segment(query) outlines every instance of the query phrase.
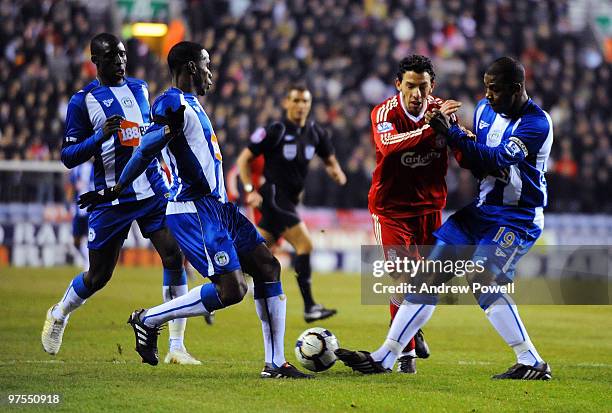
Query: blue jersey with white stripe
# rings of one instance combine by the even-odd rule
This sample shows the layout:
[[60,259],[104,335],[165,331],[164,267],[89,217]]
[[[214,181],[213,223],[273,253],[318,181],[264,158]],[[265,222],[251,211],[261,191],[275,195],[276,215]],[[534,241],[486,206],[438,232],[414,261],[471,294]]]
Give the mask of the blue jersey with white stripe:
[[[227,202],[222,165],[222,157],[217,138],[212,127],[210,120],[194,94],[183,92],[176,88],[170,88],[154,102],[152,110],[154,121],[157,116],[164,116],[167,108],[175,110],[182,105],[185,105],[183,133],[172,138],[162,150],[162,155],[171,172],[172,178],[169,200],[182,202],[195,200],[207,195],[212,196],[223,202]],[[156,123],[151,127],[151,132],[163,126]]]
[[474,118],[474,128],[477,137],[477,141],[491,147],[504,146],[507,152],[521,159],[516,163],[508,166],[493,176],[488,176],[480,182],[479,204],[531,207],[542,207],[547,205],[547,195],[545,175],[546,167],[553,139],[553,131],[551,119],[547,113],[540,108],[530,99],[525,105],[521,113],[513,118],[506,117],[493,111],[487,99],[483,99],[477,105]]
[[[62,148],[62,160],[68,167],[72,167],[94,157],[94,184],[96,190],[114,186],[136,148],[135,146],[125,146],[116,134],[112,137],[102,142],[102,128],[107,118],[116,115],[121,115],[127,120],[137,123],[143,135],[150,124],[150,111],[147,84],[141,80],[127,77],[123,85],[111,87],[101,85],[97,79],[71,97],[68,107],[64,144]],[[166,193],[167,189],[158,160],[154,159],[145,172],[138,176],[130,186],[123,191],[118,199],[104,205],[113,205],[145,199],[154,195]]]
[[[499,207],[503,207],[503,213],[516,215],[516,218],[533,220],[539,227],[543,227],[543,208],[547,203],[547,193],[545,173],[553,139],[553,128],[550,116],[530,99],[526,102],[520,113],[512,118],[496,113],[491,107],[487,99],[483,99],[476,106],[473,129],[476,134],[477,142],[490,148],[489,155],[472,153],[471,158],[481,160],[489,175],[480,180],[477,206],[493,212]],[[475,149],[481,145],[474,145]]]

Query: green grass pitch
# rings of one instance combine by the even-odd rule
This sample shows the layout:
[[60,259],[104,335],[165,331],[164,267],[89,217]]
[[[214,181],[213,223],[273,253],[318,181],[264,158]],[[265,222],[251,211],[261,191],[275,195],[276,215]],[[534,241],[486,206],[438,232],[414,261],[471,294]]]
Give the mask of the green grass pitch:
[[[0,398],[0,411],[17,410],[6,403],[9,394],[61,394],[59,406],[32,406],[36,410],[71,411],[140,411],[144,412],[165,411],[297,411],[323,412],[332,411],[465,411],[469,412],[508,411],[612,411],[612,306],[527,306],[521,308],[522,317],[540,353],[552,366],[554,379],[550,382],[492,381],[489,376],[504,370],[514,363],[514,355],[497,335],[477,306],[440,306],[425,331],[432,353],[430,359],[418,361],[418,374],[413,376],[397,374],[361,376],[338,364],[310,381],[259,380],[263,356],[260,325],[250,296],[237,306],[217,312],[216,324],[209,328],[201,317],[189,319],[185,342],[189,351],[203,361],[203,366],[143,365],[134,350],[134,336],[126,321],[132,309],[156,304],[161,301],[161,269],[138,269],[118,268],[108,286],[72,315],[60,353],[53,358],[42,351],[40,333],[47,308],[59,299],[69,281],[78,271],[74,268],[38,269],[2,268],[0,272]],[[314,281],[316,295],[321,302],[340,309],[337,317],[315,324],[330,329],[345,347],[374,350],[382,341],[387,331],[388,309],[383,306],[360,305],[359,277],[337,274],[317,275]],[[295,363],[293,346],[296,337],[309,326],[301,318],[301,303],[295,282],[289,274],[284,274],[284,288],[288,298],[287,332],[285,342],[287,359]],[[168,349],[166,331],[160,338],[160,359]]]

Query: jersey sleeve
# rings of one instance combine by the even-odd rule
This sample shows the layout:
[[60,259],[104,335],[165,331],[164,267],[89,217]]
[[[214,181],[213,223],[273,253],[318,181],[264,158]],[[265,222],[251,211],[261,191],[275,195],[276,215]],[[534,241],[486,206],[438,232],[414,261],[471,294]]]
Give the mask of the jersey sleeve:
[[490,147],[485,144],[479,143],[470,139],[465,132],[460,129],[458,125],[454,125],[449,129],[448,144],[453,149],[458,149],[467,162],[477,168],[490,172],[499,170],[518,163],[525,159],[528,154],[526,146],[522,144],[520,140],[513,136],[507,140],[503,141],[496,147]]
[[[129,185],[141,174],[145,171],[152,161],[157,163],[157,158],[160,152],[173,137],[169,134],[165,134],[164,130],[165,122],[165,112],[169,107],[176,111],[181,104],[180,97],[177,95],[164,94],[156,99],[151,110],[154,123],[147,129],[146,133],[142,136],[140,144],[124,168],[118,182],[123,187]],[[164,193],[165,188],[153,188],[156,193]]]
[[548,117],[543,113],[532,116],[524,116],[519,124],[512,133],[507,143],[512,149],[512,151],[521,151],[525,158],[530,154],[534,154],[538,152],[550,134],[552,134],[552,123]]
[[[161,151],[173,136],[164,133],[164,125],[156,124],[150,127],[141,139],[141,142],[124,168],[118,182],[123,188],[130,184],[145,171],[151,162],[158,162],[156,158]],[[157,193],[163,193],[164,187],[160,191],[153,189]]]
[[372,111],[371,116],[372,131],[373,139],[378,150],[385,156],[396,152],[400,152],[417,145],[430,136],[426,132],[430,127],[427,123],[421,127],[411,131],[402,133],[398,133],[395,121],[392,113],[384,110],[384,106],[378,106]]
[[317,155],[323,159],[326,159],[333,155],[335,151],[331,139],[331,135],[329,131],[315,124],[315,126],[319,139],[319,141],[317,145],[316,150]]
[[285,132],[285,126],[280,122],[274,122],[265,128],[261,127],[255,130],[250,137],[250,141],[248,147],[251,152],[256,156],[261,155],[277,145]]
[[152,121],[156,123],[165,124],[165,116],[166,110],[170,108],[171,110],[175,111],[182,105],[180,95],[176,94],[164,93],[155,100],[153,104],[151,109]]
[[72,97],[68,105],[64,137],[61,153],[61,159],[66,167],[72,168],[87,161],[98,151],[103,132],[102,129],[94,131],[85,107],[84,96],[81,92]]

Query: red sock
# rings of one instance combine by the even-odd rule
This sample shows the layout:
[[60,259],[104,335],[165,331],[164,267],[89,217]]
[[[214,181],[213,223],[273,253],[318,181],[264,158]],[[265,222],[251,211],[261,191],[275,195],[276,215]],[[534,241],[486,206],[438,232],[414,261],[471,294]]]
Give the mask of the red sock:
[[[390,308],[391,324],[394,319],[397,313],[401,304],[402,303],[398,303],[393,297],[390,299],[389,310]],[[413,336],[411,339],[403,350],[404,353],[411,351],[415,349],[415,341]]]
[[400,305],[392,298],[391,298],[389,303],[390,317],[390,324],[391,324],[395,317],[399,309]]

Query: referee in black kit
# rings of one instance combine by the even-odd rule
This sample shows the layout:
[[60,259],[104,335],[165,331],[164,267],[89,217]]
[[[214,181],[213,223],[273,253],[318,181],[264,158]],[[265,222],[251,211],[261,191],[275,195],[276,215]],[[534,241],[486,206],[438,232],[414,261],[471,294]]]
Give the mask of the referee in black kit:
[[[317,154],[323,160],[327,174],[339,185],[346,184],[346,177],[335,156],[329,133],[313,121],[307,121],[312,102],[312,96],[307,87],[300,85],[292,85],[283,101],[285,115],[283,121],[271,123],[267,128],[260,128],[252,134],[249,146],[242,151],[237,161],[241,180],[246,194],[246,201],[250,206],[260,209],[262,216],[257,228],[270,246],[281,237],[285,238],[295,250],[296,254],[294,265],[300,290],[304,301],[304,318],[307,323],[327,318],[336,314],[336,310],[328,309],[314,301],[311,288],[311,270],[310,255],[313,248],[312,241],[306,226],[297,213],[296,206],[300,201],[310,160]],[[265,157],[264,172],[265,181],[259,192],[254,189],[251,174],[250,161],[261,154]]]

